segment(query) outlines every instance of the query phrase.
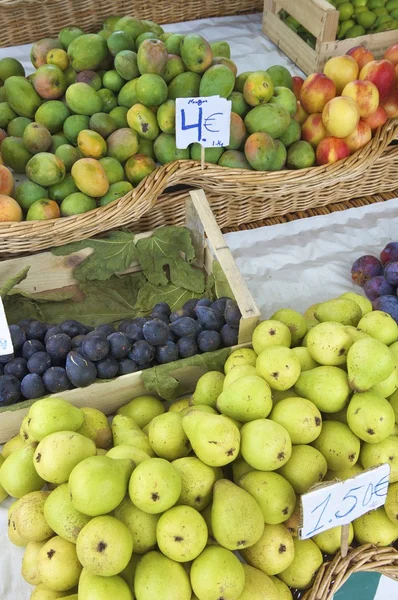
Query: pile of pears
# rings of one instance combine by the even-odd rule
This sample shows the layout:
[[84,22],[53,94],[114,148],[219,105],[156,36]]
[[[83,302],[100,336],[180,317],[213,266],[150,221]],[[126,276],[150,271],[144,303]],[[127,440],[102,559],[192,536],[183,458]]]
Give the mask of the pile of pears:
[[168,406],[156,396],[139,396],[118,410],[111,422],[97,408],[78,408],[59,398],[45,398],[34,402],[22,423],[20,433],[7,443],[0,458],[0,501],[10,495],[17,500],[9,507],[9,540],[25,548],[21,576],[34,587],[31,600],[51,600],[59,597],[78,600],[293,600],[292,590],[308,590],[325,558],[340,551],[340,526],[300,541],[300,496],[322,481],[345,480],[375,466],[389,462],[391,472],[386,505],[360,517],[350,525],[349,543],[391,546],[398,537],[398,326],[388,313],[373,310],[369,300],[352,292],[309,308],[303,316],[291,309],[282,309],[258,325],[253,334],[252,346],[231,351],[222,372],[208,371],[199,380],[192,396],[179,399]]

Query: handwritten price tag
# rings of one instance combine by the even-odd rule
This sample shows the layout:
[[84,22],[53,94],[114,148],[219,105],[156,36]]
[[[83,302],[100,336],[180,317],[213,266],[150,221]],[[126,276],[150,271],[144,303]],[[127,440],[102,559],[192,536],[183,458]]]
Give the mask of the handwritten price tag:
[[200,143],[204,148],[228,146],[230,138],[231,102],[218,96],[212,96],[210,97],[186,98],[180,98],[176,100],[176,144],[178,149],[184,149],[192,143]]
[[305,494],[301,497],[302,517],[302,527],[300,531],[300,539],[307,539],[322,532],[337,526],[347,525],[364,514],[385,504],[388,487],[390,468],[390,464],[384,464],[379,467],[366,471],[351,479],[326,486]]
[[8,355],[12,355],[14,351],[12,343],[8,325],[2,301],[0,297],[0,356]]

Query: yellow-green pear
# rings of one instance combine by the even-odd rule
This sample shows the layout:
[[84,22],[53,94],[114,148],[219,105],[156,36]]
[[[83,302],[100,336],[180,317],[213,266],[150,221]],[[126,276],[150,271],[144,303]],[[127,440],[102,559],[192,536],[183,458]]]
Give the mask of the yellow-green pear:
[[292,444],[308,444],[315,440],[320,434],[322,426],[322,417],[320,412],[314,403],[304,398],[296,397],[284,399],[277,403],[271,412],[270,419],[282,425],[288,432],[291,438]]
[[395,422],[398,423],[398,390],[397,390],[389,397],[389,401],[394,411],[395,417]]
[[156,528],[160,515],[147,513],[136,507],[131,501],[129,497],[126,497],[113,512],[114,516],[127,526],[133,538],[133,543],[134,553],[142,555],[156,547]]
[[91,517],[81,513],[74,508],[67,483],[65,483],[53,490],[47,498],[44,504],[44,517],[49,526],[55,533],[68,541],[75,543],[79,533],[84,526],[90,521]]
[[223,373],[216,371],[209,371],[200,377],[196,385],[195,391],[190,400],[190,405],[207,405],[216,408],[216,402],[219,395],[222,391],[225,377]]
[[225,377],[223,385],[223,392],[230,385],[235,381],[241,377],[257,375],[257,372],[255,366],[248,364],[242,364],[244,365],[239,365],[230,369]]
[[37,473],[34,466],[33,460],[36,444],[26,444],[25,446],[17,450],[7,457],[0,468],[0,484],[9,495],[19,499],[30,492],[41,490],[45,482]]
[[398,523],[398,482],[397,482],[390,485],[388,489],[386,501],[384,507],[386,514],[391,521],[396,524]]
[[251,471],[241,476],[238,481],[238,485],[248,492],[257,502],[262,512],[264,522],[268,524],[277,524],[282,523],[288,519],[292,514],[294,510],[296,502],[296,496],[293,488],[285,478],[275,472]]
[[55,536],[46,542],[39,551],[38,558],[38,565],[39,575],[42,582],[49,589],[60,592],[69,590],[78,584],[79,579],[82,567],[78,560],[76,550],[76,545],[58,536]]
[[362,311],[357,302],[347,298],[340,297],[323,302],[318,305],[315,311],[315,317],[321,322],[336,322],[345,325],[357,326],[362,316]]
[[[312,539],[317,545],[321,551],[325,554],[332,555],[336,554],[341,548],[341,533],[342,529],[341,525],[336,527],[332,528],[315,535]],[[354,537],[354,530],[352,525],[350,522],[349,527],[348,545],[351,545]]]
[[370,544],[381,547],[388,546],[395,542],[398,538],[398,523],[390,521],[383,507],[377,509],[363,515],[353,522],[354,532],[355,537],[359,544]]
[[38,445],[35,451],[33,462],[37,472],[45,481],[58,484],[67,482],[71,472],[76,465],[86,458],[96,455],[96,447],[94,442],[85,436],[73,431],[63,431],[51,434],[45,437]]
[[134,583],[135,593],[137,600],[153,600],[157,598],[164,600],[191,600],[191,587],[188,576],[182,565],[170,559],[158,552],[153,551],[148,553],[141,559],[136,568]]
[[64,596],[65,600],[78,600],[78,594],[71,594],[73,595]]
[[8,512],[7,526],[8,538],[13,544],[19,547],[25,547],[28,543],[28,541],[21,537],[17,530],[14,516],[19,503],[21,499],[19,499],[11,504],[9,507]]
[[25,445],[25,441],[19,433],[12,438],[4,444],[3,449],[1,454],[4,459],[6,458],[15,451],[21,448]]
[[347,406],[346,406],[342,409],[334,413],[323,413],[323,419],[325,420],[329,420],[338,421],[348,425],[347,418]]
[[125,444],[121,444],[110,449],[106,454],[108,457],[116,459],[128,459],[132,460],[135,464],[139,464],[145,460],[152,458],[149,454],[144,451],[132,446]]
[[250,375],[239,378],[229,385],[227,389],[220,394],[217,400],[217,409],[223,414],[233,418],[241,422],[247,422],[261,418],[266,418],[272,410],[272,401],[271,388],[263,378],[256,375]]
[[256,363],[256,368],[259,375],[266,380],[272,389],[279,390],[287,390],[295,384],[300,375],[301,369],[300,361],[295,353],[291,349],[284,346],[271,346],[263,350],[258,356]]
[[298,396],[300,395],[295,392],[294,388],[290,388],[289,390],[280,391],[272,390],[272,395],[273,405],[286,398],[295,397],[300,397]]
[[264,522],[262,511],[255,498],[249,494],[246,490],[239,487],[227,479],[221,479],[215,483],[213,493],[213,500],[211,516],[211,522],[213,534],[220,545],[230,550],[239,550],[251,546],[257,542],[263,532]]
[[170,406],[168,410],[168,412],[179,412],[186,408],[190,406],[190,395],[189,397],[185,397],[177,400],[173,402]]
[[349,336],[351,340],[351,345],[356,341],[365,337],[369,337],[368,334],[362,331],[355,327],[351,326],[345,326],[345,329]]
[[309,399],[322,413],[334,413],[342,410],[345,406],[351,394],[347,373],[340,368],[333,366],[320,366],[308,371],[302,372],[294,387],[295,392],[300,396]]
[[277,471],[290,483],[297,494],[305,494],[313,485],[322,481],[327,471],[327,463],[325,457],[317,449],[307,445],[293,445],[291,456],[288,462]]
[[64,598],[68,596],[68,592],[59,592],[52,590],[48,589],[45,585],[41,583],[34,589],[30,597],[30,600],[55,600],[59,598]]
[[157,524],[156,531],[156,537],[159,550],[167,557],[177,562],[186,562],[194,560],[204,549],[207,543],[208,537],[208,531],[206,522],[201,514],[192,507],[179,505],[181,506],[175,506],[163,513]]
[[294,346],[298,345],[307,332],[307,324],[305,318],[301,314],[296,311],[289,308],[277,310],[271,317],[271,320],[279,321],[285,324],[289,328],[291,335],[291,345]]
[[155,396],[143,395],[135,398],[122,407],[118,409],[117,413],[132,417],[137,424],[141,428],[145,427],[153,418],[165,412],[165,407],[163,402]]
[[83,514],[94,517],[111,512],[120,504],[126,494],[130,476],[134,467],[134,463],[126,459],[113,459],[106,456],[94,456],[85,459],[76,466],[71,473],[69,480],[69,488],[74,508]]
[[294,557],[293,537],[283,524],[274,524],[276,525],[265,524],[264,530],[259,540],[252,547],[243,549],[241,553],[243,558],[247,563],[268,575],[276,575],[288,567],[291,563]]
[[345,298],[353,301],[358,304],[361,310],[363,316],[373,310],[372,304],[370,300],[364,296],[361,295],[354,292],[347,292],[340,295],[340,298]]
[[379,383],[374,385],[370,390],[372,392],[383,398],[389,398],[397,390],[398,386],[398,365],[396,365],[389,377]]
[[179,474],[181,478],[181,492],[177,504],[187,505],[201,511],[209,504],[212,498],[213,487],[218,477],[218,472],[222,470],[203,463],[199,458],[192,456],[176,459],[172,464]]
[[246,473],[256,470],[248,464],[242,457],[240,457],[235,460],[232,464],[233,479],[234,483],[238,484],[239,479]]
[[182,414],[175,412],[166,412],[155,417],[150,421],[148,436],[152,449],[158,457],[171,461],[187,456],[191,450],[191,446],[182,426]]
[[17,532],[25,540],[33,542],[38,542],[46,540],[53,535],[53,531],[46,521],[44,514],[44,505],[50,493],[46,491],[36,491],[25,495],[19,502],[13,514],[13,518]]
[[394,319],[386,312],[378,310],[371,311],[362,317],[358,324],[358,329],[366,333],[373,338],[388,346],[396,342],[398,338],[398,326]]
[[395,414],[393,409],[388,401],[374,393],[369,392],[358,393],[353,395],[347,409],[347,418],[348,424],[352,432],[362,440],[369,443],[378,443],[391,435],[395,424]]
[[219,414],[216,409],[208,405],[202,404],[196,404],[192,406],[191,405],[186,408],[185,408],[178,413],[182,416],[182,417],[186,415],[188,412],[193,410],[205,412],[211,414]]
[[284,465],[290,458],[292,450],[292,446],[289,434],[284,427],[268,419],[260,419],[244,424],[241,430],[241,453],[246,462],[257,470],[272,471],[277,469]]
[[[2,486],[0,484],[0,503],[4,501],[8,496],[8,494]],[[4,463],[5,459],[5,457],[2,457],[4,456],[0,454],[0,468],[3,463]]]
[[301,372],[310,370],[314,368],[319,366],[319,363],[315,361],[307,347],[297,346],[292,349],[296,355],[300,362]]
[[253,349],[258,356],[265,348],[272,346],[284,346],[290,348],[292,342],[292,338],[290,330],[287,325],[277,320],[269,319],[259,323],[253,332],[252,341]]
[[39,585],[41,581],[38,569],[38,555],[41,548],[46,542],[46,540],[39,542],[29,542],[26,546],[22,561],[21,574],[24,580],[31,585],[35,586]]
[[323,322],[311,329],[306,336],[306,345],[313,359],[321,365],[328,366],[339,366],[346,363],[348,351],[352,343],[352,341],[344,326],[340,323],[334,322]]
[[[348,378],[351,389],[357,392],[366,392],[376,384],[381,382],[391,375],[396,365],[396,362],[393,354],[385,344],[372,337],[367,337],[354,342],[348,353],[347,362]],[[365,318],[373,313],[369,313]]]
[[237,457],[240,447],[240,433],[238,428],[228,419],[222,415],[215,415],[201,412],[193,409],[186,414],[183,418],[182,424],[185,432],[197,457],[207,465],[217,467],[223,466],[230,463]]
[[141,557],[139,554],[133,553],[131,558],[127,566],[119,575],[127,584],[134,597],[134,581],[136,568]]
[[113,442],[115,446],[125,444],[134,446],[142,450],[152,456],[154,456],[154,453],[149,442],[148,436],[143,432],[132,418],[121,414],[116,414],[113,419],[111,426],[113,437]]
[[294,548],[294,558],[290,565],[283,571],[279,575],[280,579],[290,587],[300,589],[307,589],[314,581],[317,571],[323,563],[323,556],[317,545],[311,539],[305,540],[300,540],[296,538],[293,540]]
[[322,453],[326,460],[329,469],[336,471],[348,468],[354,465],[358,461],[361,446],[359,438],[353,433],[347,425],[336,421],[324,421],[321,433],[317,439],[313,442],[313,446]]
[[[243,566],[239,560],[231,551],[219,546],[208,546],[204,550],[193,562],[191,567],[190,576],[192,588],[197,597],[203,600],[211,600],[220,598],[224,598],[230,600],[237,600],[243,591],[245,582],[245,575]],[[143,600],[152,600],[152,598],[143,598]]]
[[367,469],[387,463],[389,464],[391,468],[389,482],[394,483],[398,481],[398,437],[394,436],[389,436],[388,438],[376,444],[363,443],[361,448],[360,461],[364,469]]
[[358,462],[353,466],[346,469],[336,471],[328,470],[324,479],[325,481],[329,481],[336,480],[344,481],[357,475],[358,475],[364,471],[363,467]]
[[92,440],[97,448],[109,449],[112,444],[112,432],[105,414],[95,408],[89,407],[80,408],[83,413],[84,420],[82,426],[76,431],[80,434]]
[[245,586],[243,591],[238,600],[280,600],[276,587],[269,576],[257,569],[248,565],[243,565],[245,576]]
[[236,366],[247,365],[255,366],[257,357],[257,355],[255,351],[249,348],[240,348],[232,352],[227,359],[224,365],[224,372],[226,376],[231,369],[235,368]]
[[59,398],[51,397],[38,400],[30,407],[28,415],[29,419],[28,426],[29,435],[33,441],[40,441],[46,436],[52,433],[60,431],[77,431],[82,425],[84,420],[84,416],[82,411],[68,402]]
[[24,441],[24,443],[31,443],[35,441],[31,436],[29,432],[29,423],[30,419],[29,414],[26,414],[22,421],[20,429],[20,435]]
[[138,465],[131,476],[129,484],[129,495],[132,502],[140,509],[151,514],[159,514],[172,507],[177,501],[181,492],[181,478],[174,466],[164,459],[158,458],[154,458]]
[[87,570],[83,569],[79,580],[78,595],[79,600],[133,600],[133,595],[128,585],[121,576],[104,577],[95,575],[91,573]]
[[103,456],[107,454],[107,451],[105,449],[101,448],[96,448],[96,455],[99,456]]
[[296,496],[296,501],[295,505],[294,510],[290,517],[283,523],[293,537],[298,537],[301,524],[301,507],[300,496]]
[[293,596],[288,586],[283,582],[276,576],[272,576],[270,577],[272,581],[273,582],[278,594],[278,600],[293,600]]
[[319,304],[320,303],[318,303],[311,305],[304,313],[304,317],[306,321],[307,327],[308,330],[312,329],[315,326],[319,324],[319,320],[315,317],[315,313]]

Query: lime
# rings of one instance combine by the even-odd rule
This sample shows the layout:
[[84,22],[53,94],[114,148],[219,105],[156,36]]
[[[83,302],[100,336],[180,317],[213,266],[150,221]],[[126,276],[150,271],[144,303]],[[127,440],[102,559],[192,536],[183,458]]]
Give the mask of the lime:
[[372,10],[376,8],[383,8],[385,4],[385,1],[383,0],[369,0],[367,6],[369,10]]
[[365,30],[370,29],[373,25],[377,19],[377,17],[374,13],[370,11],[367,11],[357,15],[356,19],[358,24],[365,28]]
[[395,9],[398,9],[398,0],[389,0],[385,6],[385,7],[389,13],[390,12]]
[[357,15],[364,13],[362,12],[369,12],[367,8],[368,7],[362,6],[358,7],[357,6],[354,10],[354,14],[356,18]]
[[351,38],[355,38],[366,34],[366,31],[363,26],[359,25],[354,25],[356,26],[351,27],[346,33],[345,39]]
[[368,2],[368,0],[352,0],[352,3],[354,7],[366,7]]
[[349,20],[344,22],[340,25],[338,34],[337,36],[339,40],[341,40],[345,38],[346,34],[347,31],[352,27],[356,25],[355,21],[352,19]]
[[354,13],[354,9],[353,5],[349,2],[344,2],[346,3],[343,3],[338,6],[339,12],[339,20],[342,22],[346,21],[350,19]]
[[338,7],[342,4],[347,3],[347,0],[335,0],[334,4],[337,8]]

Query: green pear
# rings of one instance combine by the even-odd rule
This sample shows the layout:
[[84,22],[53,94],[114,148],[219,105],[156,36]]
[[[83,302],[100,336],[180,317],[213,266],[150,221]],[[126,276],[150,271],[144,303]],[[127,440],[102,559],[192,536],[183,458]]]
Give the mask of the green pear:
[[287,325],[277,320],[269,319],[259,323],[255,329],[252,336],[252,343],[254,351],[258,355],[266,348],[273,346],[284,346],[290,348],[292,342],[292,338],[290,330]]
[[94,408],[88,407],[80,408],[83,413],[84,419],[82,426],[76,431],[80,434],[88,438],[94,442],[96,447],[105,449],[109,449],[112,444],[112,432],[105,414]]
[[67,482],[71,472],[76,465],[86,458],[96,455],[96,447],[94,442],[86,437],[74,431],[63,431],[54,433],[47,436],[39,443],[35,451],[33,462],[37,472],[45,481],[58,484]]
[[123,499],[127,491],[128,484],[134,463],[126,459],[113,459],[106,456],[95,456],[84,459],[72,471],[69,480],[69,486],[73,507],[79,512],[92,517],[108,513],[115,509]]
[[315,313],[319,304],[320,303],[318,303],[311,305],[304,313],[304,317],[306,321],[308,331],[320,323],[316,317],[315,318]]
[[278,596],[278,600],[293,600],[293,596],[288,586],[283,582],[276,576],[272,576],[270,577],[277,591]]
[[113,512],[114,516],[127,526],[133,538],[133,542],[134,554],[142,555],[156,547],[156,528],[160,515],[147,513],[138,508],[131,502],[130,498],[126,497]]
[[241,377],[257,375],[257,372],[255,366],[248,364],[243,364],[232,368],[225,377],[223,385],[223,392],[230,385],[235,381]]
[[91,573],[87,570],[83,568],[79,581],[78,596],[79,600],[108,600],[112,599],[117,600],[133,600],[133,595],[127,583],[120,576],[104,577],[98,576]]
[[4,444],[3,449],[1,454],[4,459],[17,450],[21,448],[25,445],[25,441],[19,433],[12,438]]
[[301,507],[300,496],[296,495],[296,501],[295,506],[293,512],[289,518],[283,523],[289,531],[293,537],[298,537],[301,524]]
[[[243,591],[245,582],[245,575],[243,566],[239,560],[231,551],[219,546],[208,546],[204,550],[193,562],[191,567],[190,576],[192,588],[197,597],[203,600],[210,600],[222,598],[226,600],[237,600]],[[148,600],[151,600],[157,596],[148,597]],[[171,596],[169,600],[173,600]]]
[[390,465],[391,470],[389,480],[390,484],[398,481],[398,437],[394,436],[390,436],[381,442],[374,444],[364,443],[361,448],[360,461],[364,469],[367,469],[387,463]]
[[133,418],[137,425],[141,428],[145,427],[153,418],[165,412],[165,407],[163,402],[155,396],[144,395],[142,396],[138,396],[122,407],[118,409],[117,414],[122,414]]
[[266,418],[271,411],[272,407],[272,401],[271,388],[263,378],[256,375],[250,375],[239,378],[229,385],[227,389],[220,394],[217,400],[217,409],[223,414],[231,417],[241,422],[247,422],[261,418]]
[[[0,503],[4,501],[8,496],[8,494],[2,486],[0,484]],[[4,463],[5,459],[5,457],[4,456],[0,454],[0,468],[3,463]]]
[[213,500],[211,516],[211,522],[213,534],[220,545],[230,550],[237,550],[251,546],[257,542],[262,533],[264,525],[263,515],[260,507],[255,498],[245,490],[239,487],[227,479],[221,479],[215,483],[213,493]]
[[245,586],[243,591],[238,600],[280,600],[279,595],[275,586],[270,577],[269,577],[264,573],[257,569],[248,565],[243,565],[245,576]]
[[182,417],[186,415],[188,412],[193,410],[205,412],[211,414],[215,414],[215,415],[219,414],[216,409],[208,405],[202,404],[196,404],[192,406],[189,406],[180,411],[179,413]]
[[351,393],[347,373],[338,367],[330,366],[321,366],[308,371],[302,372],[294,387],[295,392],[300,396],[304,397],[313,402],[320,411],[326,413],[334,413],[343,409],[347,403]]
[[360,446],[360,439],[352,432],[348,426],[337,421],[325,421],[322,428],[320,436],[313,442],[313,446],[322,453],[326,460],[328,468],[335,471],[348,468],[354,465],[359,460]]
[[195,391],[190,400],[190,405],[199,405],[203,404],[215,408],[217,399],[222,390],[225,377],[224,374],[217,371],[209,371],[200,377],[196,385]]
[[8,509],[7,522],[8,538],[11,542],[13,544],[19,547],[24,547],[28,545],[28,541],[21,537],[16,527],[15,518],[15,513],[21,500],[21,498],[11,504]]
[[33,462],[34,453],[36,444],[28,444],[17,450],[7,457],[0,468],[0,484],[5,491],[12,497],[19,498],[30,492],[41,490],[45,482],[38,474],[35,469]]
[[323,322],[311,329],[308,333],[306,339],[306,345],[313,359],[321,365],[328,366],[339,366],[346,363],[348,351],[352,343],[351,339],[345,328],[342,324],[335,322]]
[[182,565],[162,555],[160,552],[153,551],[146,554],[137,565],[134,582],[135,593],[137,600],[153,600],[157,598],[164,600],[191,600],[191,587],[188,576]]
[[157,524],[156,533],[157,543],[160,551],[169,558],[177,562],[186,562],[194,560],[204,549],[207,543],[208,537],[208,531],[206,522],[201,514],[192,507],[179,505],[181,506],[175,506],[163,513]]
[[259,355],[256,362],[256,368],[259,375],[266,380],[272,389],[279,390],[287,390],[295,384],[300,375],[301,369],[300,362],[296,354],[289,348],[282,346],[271,346],[263,350]]
[[[359,392],[363,392],[367,391],[376,384],[380,383],[390,376],[396,366],[396,362],[392,353],[387,346],[376,339],[369,337],[356,341],[351,347],[348,353],[347,364],[349,384],[352,390]],[[369,315],[365,315],[365,318]]]
[[319,366],[319,363],[314,360],[310,352],[307,347],[297,346],[292,349],[296,355],[300,362],[301,372],[310,370],[314,368]]
[[288,432],[291,438],[292,444],[308,444],[315,440],[320,434],[322,426],[322,417],[320,412],[314,403],[304,398],[296,397],[284,399],[277,403],[271,412],[270,419],[282,425]]
[[349,468],[341,470],[336,471],[328,470],[324,479],[326,481],[339,480],[344,481],[357,475],[363,472],[364,470],[360,464],[356,463],[355,465]]
[[46,540],[39,542],[29,542],[26,546],[22,561],[21,572],[22,576],[25,581],[31,585],[35,586],[39,585],[41,581],[38,569],[38,555],[41,548],[46,542]]
[[29,432],[29,425],[30,419],[29,414],[30,413],[26,414],[22,421],[20,429],[20,435],[24,441],[24,443],[31,443],[35,441],[32,437]]
[[81,513],[74,508],[67,483],[65,483],[53,490],[47,498],[44,505],[44,516],[49,526],[55,533],[68,541],[75,543],[80,530],[90,521],[91,517]]
[[143,432],[132,418],[121,414],[116,414],[113,419],[111,426],[113,437],[113,442],[115,446],[125,444],[134,446],[145,452],[151,456],[155,456],[152,449],[147,435]]
[[243,458],[238,458],[232,463],[233,479],[234,483],[238,484],[239,480],[244,474],[249,472],[254,471],[254,468],[249,465]]
[[[224,365],[224,372],[226,376],[231,369],[235,368],[236,366],[247,365],[255,366],[257,357],[257,355],[255,351],[249,348],[240,348],[232,352],[227,359]],[[221,393],[222,389],[218,392]]]
[[209,504],[212,498],[213,487],[217,479],[218,469],[207,465],[198,458],[193,456],[178,459],[172,462],[173,467],[177,470],[181,478],[181,492],[176,504],[186,505],[201,511]]
[[364,296],[361,295],[354,292],[347,292],[340,295],[340,298],[347,299],[351,300],[358,304],[361,310],[363,316],[373,310],[372,304],[370,300]]
[[325,420],[329,420],[338,421],[348,425],[347,418],[347,408],[346,406],[342,409],[334,413],[323,413],[323,419]]
[[65,600],[78,600],[78,594],[71,594],[73,595],[64,596]]
[[347,298],[340,297],[323,302],[319,304],[315,311],[315,317],[321,322],[336,322],[345,325],[357,326],[362,316],[362,311],[357,302]]
[[67,597],[68,592],[57,592],[53,590],[49,590],[45,585],[41,583],[34,589],[30,597],[30,600],[55,600],[59,598],[63,598]]
[[273,405],[277,404],[280,401],[286,398],[295,397],[300,397],[298,396],[300,395],[295,392],[294,388],[290,388],[289,390],[280,391],[272,390],[272,395]]
[[376,510],[369,512],[354,520],[353,524],[355,537],[359,544],[371,544],[380,547],[388,546],[395,542],[398,538],[398,523],[390,521],[383,507],[381,507]]
[[158,458],[154,458],[150,460],[142,462],[133,472],[129,484],[129,495],[132,502],[140,509],[151,514],[159,514],[172,507],[177,501],[181,492],[181,478],[174,466],[164,459]]
[[182,424],[182,414],[175,412],[166,412],[155,417],[150,421],[148,436],[152,449],[158,457],[163,458],[170,461],[187,456],[190,452],[191,448],[188,438],[185,433]]
[[268,524],[278,524],[287,520],[292,514],[294,510],[296,502],[296,496],[293,488],[285,478],[278,474],[273,472],[251,471],[243,475],[238,481],[238,485],[248,492],[257,502],[262,512],[264,522]]
[[398,326],[394,319],[386,312],[378,310],[371,311],[362,317],[358,324],[358,329],[366,333],[373,338],[388,346],[398,341]]
[[133,553],[128,565],[119,575],[127,584],[134,597],[134,581],[136,568],[141,557],[140,555]]
[[170,406],[168,410],[168,412],[179,412],[184,409],[190,406],[189,401],[190,403],[190,395],[189,397],[185,397],[177,400],[173,402]]
[[313,485],[322,481],[327,471],[327,462],[323,455],[317,450],[311,446],[305,445],[295,445],[292,449],[291,459],[285,465],[280,468],[278,472],[290,483],[297,494],[305,494]]
[[293,537],[283,524],[274,524],[276,525],[265,524],[264,530],[259,540],[252,546],[241,551],[242,556],[247,563],[268,575],[276,575],[288,567],[291,563],[294,557]]
[[238,428],[227,418],[222,415],[215,415],[201,412],[193,409],[184,416],[182,422],[183,428],[191,444],[192,448],[196,455],[201,461],[210,466],[219,467],[230,463],[238,456],[240,445],[240,433]]
[[351,345],[356,341],[365,337],[369,337],[368,334],[362,331],[355,327],[351,326],[345,326],[345,330],[349,336],[351,341]]
[[69,590],[78,584],[79,579],[82,567],[78,560],[76,550],[76,545],[58,536],[55,536],[46,542],[39,551],[38,558],[38,565],[39,575],[42,582],[46,587],[52,590],[62,592]]
[[28,415],[28,429],[31,439],[38,442],[48,435],[55,432],[62,431],[76,431],[83,425],[84,419],[84,415],[80,408],[74,406],[68,402],[59,398],[49,397],[38,400],[30,407]]
[[[341,533],[342,529],[341,526],[337,526],[322,532],[316,535],[312,538],[320,550],[325,554],[331,555],[335,555],[339,551],[341,547]],[[348,545],[351,545],[354,537],[354,530],[352,525],[350,522],[349,527]]]
[[397,363],[389,377],[379,383],[374,385],[370,390],[372,392],[383,398],[388,398],[393,395],[393,393],[397,390],[398,386],[398,366]]
[[101,448],[96,448],[96,455],[99,456],[103,456],[107,454],[107,451],[105,449]]
[[76,550],[78,559],[82,566],[93,574],[103,576],[113,576],[119,574],[127,565],[131,558],[133,550],[133,538],[129,530],[126,525],[114,517],[109,515],[104,515],[93,518],[83,527],[78,536],[76,544]]
[[398,482],[389,485],[386,501],[384,507],[387,516],[394,524],[398,524]]
[[294,310],[287,308],[276,311],[271,317],[271,320],[279,321],[285,324],[289,328],[291,335],[291,346],[297,346],[307,332],[307,324],[305,318],[301,314]]
[[278,469],[288,461],[291,455],[292,446],[289,434],[284,427],[268,419],[259,419],[244,425],[241,431],[241,453],[246,462],[257,470],[270,471]]
[[279,575],[281,580],[290,587],[300,589],[306,589],[311,586],[315,578],[317,572],[323,563],[323,556],[317,545],[311,539],[305,540],[300,540],[296,538],[293,540],[294,548],[294,558],[290,565],[283,571]]
[[398,423],[398,390],[397,390],[389,397],[389,401],[394,411],[395,417],[395,422]]
[[395,423],[395,414],[393,409],[388,401],[371,392],[363,392],[354,394],[347,408],[347,418],[348,424],[353,433],[362,440],[369,443],[376,443],[380,442],[386,438],[392,433]]
[[27,494],[20,500],[15,510],[13,517],[18,534],[25,540],[29,542],[40,542],[48,539],[53,535],[53,531],[46,521],[44,514],[44,505],[50,493],[45,491],[36,491]]
[[120,459],[120,458],[132,460],[135,464],[139,464],[145,460],[152,458],[149,454],[138,448],[125,444],[121,444],[110,449],[106,454],[108,457],[116,459]]

